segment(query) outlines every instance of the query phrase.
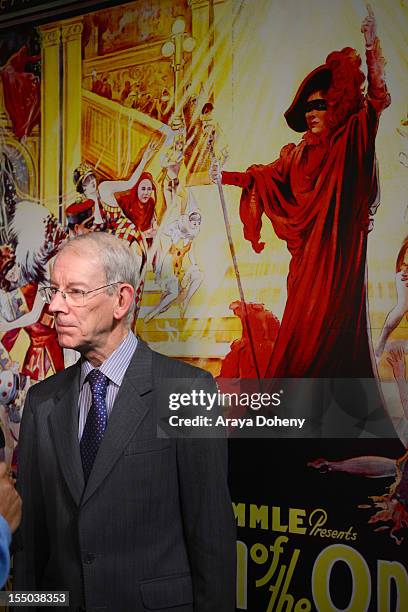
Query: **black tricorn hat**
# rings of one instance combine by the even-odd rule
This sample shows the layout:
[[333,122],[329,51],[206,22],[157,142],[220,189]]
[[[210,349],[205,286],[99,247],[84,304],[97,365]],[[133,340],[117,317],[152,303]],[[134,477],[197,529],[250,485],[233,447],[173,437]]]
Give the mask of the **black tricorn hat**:
[[331,70],[325,64],[318,67],[308,74],[301,84],[290,107],[284,114],[286,120],[288,124],[294,131],[303,132],[307,131],[307,126],[304,109],[306,100],[313,92],[321,90],[325,91],[329,88],[332,78]]

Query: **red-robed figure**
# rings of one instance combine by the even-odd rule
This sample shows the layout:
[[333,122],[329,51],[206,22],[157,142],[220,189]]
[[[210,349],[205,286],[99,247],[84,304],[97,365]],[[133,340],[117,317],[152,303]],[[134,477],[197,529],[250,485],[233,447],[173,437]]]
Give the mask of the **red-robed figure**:
[[[278,237],[286,241],[291,257],[287,282],[287,301],[275,347],[265,377],[373,377],[368,328],[365,280],[367,237],[378,200],[378,189],[375,150],[375,140],[380,112],[391,103],[383,77],[384,61],[376,31],[373,11],[368,7],[368,16],[361,27],[365,37],[368,78],[367,94],[363,95],[362,88],[365,78],[360,69],[361,60],[356,51],[348,47],[338,52],[330,53],[324,65],[318,67],[305,78],[285,116],[288,125],[297,132],[306,132],[299,144],[288,144],[282,149],[279,159],[269,165],[253,165],[245,172],[222,172],[222,183],[243,187],[239,213],[244,226],[244,235],[258,254],[265,246],[259,241],[263,214],[269,218]],[[212,179],[217,178],[218,168],[212,168]]]
[[15,136],[20,139],[24,136],[29,136],[34,126],[38,124],[40,119],[40,81],[33,73],[25,71],[28,63],[36,62],[42,58],[40,54],[30,56],[26,43],[21,48],[10,57],[4,65],[0,67],[0,74],[3,85],[5,106],[10,118]]

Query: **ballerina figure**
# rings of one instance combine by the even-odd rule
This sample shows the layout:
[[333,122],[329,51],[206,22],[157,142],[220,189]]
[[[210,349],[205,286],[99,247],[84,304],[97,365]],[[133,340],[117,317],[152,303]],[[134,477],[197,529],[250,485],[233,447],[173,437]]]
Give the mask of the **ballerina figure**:
[[397,256],[395,282],[397,293],[397,303],[394,307],[388,314],[383,325],[375,352],[377,359],[380,358],[384,350],[389,336],[394,331],[408,311],[408,236],[404,241],[402,246]]

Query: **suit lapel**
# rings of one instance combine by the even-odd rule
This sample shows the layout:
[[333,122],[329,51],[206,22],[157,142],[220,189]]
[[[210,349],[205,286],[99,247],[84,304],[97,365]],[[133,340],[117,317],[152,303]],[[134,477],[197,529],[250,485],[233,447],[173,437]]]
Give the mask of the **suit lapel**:
[[100,447],[82,498],[81,505],[85,504],[109,473],[113,466],[120,456],[135,432],[149,408],[141,397],[152,391],[152,352],[145,343],[138,339],[138,344],[125,375],[114,405],[103,440]]
[[48,417],[58,459],[63,474],[75,503],[79,505],[83,491],[84,483],[82,464],[80,454],[78,438],[78,406],[80,371],[80,365],[79,362],[66,371],[67,377],[65,381],[61,383],[61,390],[57,395],[55,399],[55,405],[53,410]]

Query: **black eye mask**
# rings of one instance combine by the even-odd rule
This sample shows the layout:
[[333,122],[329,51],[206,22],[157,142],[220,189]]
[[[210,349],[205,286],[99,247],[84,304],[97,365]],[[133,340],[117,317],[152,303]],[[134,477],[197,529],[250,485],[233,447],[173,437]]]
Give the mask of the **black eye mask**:
[[314,110],[318,111],[322,111],[327,110],[327,104],[325,100],[323,99],[315,99],[309,101],[305,103],[305,113],[310,112]]

